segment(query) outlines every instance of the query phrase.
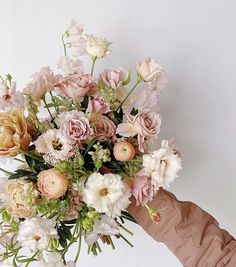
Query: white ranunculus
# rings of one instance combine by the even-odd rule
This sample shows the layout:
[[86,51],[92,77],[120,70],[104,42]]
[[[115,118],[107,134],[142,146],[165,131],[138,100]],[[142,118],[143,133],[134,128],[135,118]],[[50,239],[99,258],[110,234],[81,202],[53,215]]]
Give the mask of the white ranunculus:
[[119,228],[115,220],[106,215],[102,215],[101,218],[96,220],[93,227],[93,230],[90,232],[85,236],[85,240],[86,242],[89,246],[94,244],[98,239],[101,235],[119,235]]
[[149,154],[147,154],[143,155],[143,166],[152,179],[154,184],[158,187],[168,188],[178,175],[178,173],[182,168],[182,160],[179,154],[173,148],[169,146],[169,142],[163,139],[162,144],[161,149],[160,149]]
[[155,80],[159,78],[162,78],[165,73],[161,66],[158,64],[156,60],[150,57],[146,57],[143,61],[137,64],[137,71],[138,75],[142,80],[146,82],[150,82]]
[[79,59],[75,59],[71,58],[68,56],[61,56],[58,63],[58,69],[62,69],[65,73],[65,75],[70,75],[83,72],[83,62]]
[[96,211],[107,214],[109,216],[113,217],[120,216],[121,212],[127,208],[130,202],[129,198],[131,195],[128,185],[123,182],[120,175],[110,173],[108,174],[92,173],[88,178],[84,189],[83,196],[85,202],[90,206],[96,209]]
[[91,34],[88,38],[86,48],[87,53],[92,57],[92,59],[102,58],[110,54],[110,50],[109,46],[111,45],[111,42],[108,42],[106,39],[98,38],[92,35]]
[[39,262],[39,267],[76,267],[75,263],[71,261],[69,262],[65,265],[62,261],[61,256],[60,254],[55,252],[50,252],[52,253],[47,253]]
[[50,238],[57,238],[57,232],[55,228],[54,229],[55,223],[55,221],[50,219],[38,217],[39,218],[35,218],[27,219],[26,220],[21,222],[19,227],[19,231],[17,237],[17,241],[24,247],[28,247],[34,251],[39,250],[44,250],[48,249],[48,245]]

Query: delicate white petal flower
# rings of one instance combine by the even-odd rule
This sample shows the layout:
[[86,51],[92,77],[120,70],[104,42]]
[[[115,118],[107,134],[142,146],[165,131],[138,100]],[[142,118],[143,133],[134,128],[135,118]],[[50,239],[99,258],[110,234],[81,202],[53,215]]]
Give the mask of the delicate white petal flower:
[[8,261],[4,261],[0,263],[0,266],[3,267],[13,267],[13,265]]
[[37,152],[44,154],[53,158],[57,160],[64,160],[69,158],[74,155],[73,154],[72,150],[73,148],[72,144],[61,134],[59,130],[54,129],[50,129],[38,137],[38,139],[34,142],[35,146]]
[[54,229],[55,223],[55,221],[51,219],[43,218],[39,217],[37,218],[25,219],[27,220],[21,222],[19,227],[19,231],[17,237],[17,241],[24,247],[28,247],[33,250],[44,250],[48,249],[48,245],[50,238],[57,238],[57,232],[55,228]]
[[6,197],[6,193],[8,182],[8,180],[5,176],[4,178],[0,178],[0,206],[5,204],[7,196]]
[[77,36],[83,34],[84,28],[84,26],[78,22],[74,20],[73,21],[72,19],[71,24],[68,28],[67,31],[69,32],[70,36]]
[[109,55],[111,51],[110,50],[109,46],[111,45],[111,42],[109,42],[105,39],[98,38],[92,35],[91,34],[88,38],[86,48],[87,53],[94,59],[98,58],[102,58],[106,56],[107,55]]
[[115,217],[120,215],[122,210],[126,209],[130,203],[129,198],[131,195],[128,185],[123,182],[120,175],[110,173],[108,174],[93,173],[89,177],[86,182],[83,194],[84,201],[90,206],[96,209],[96,211],[107,214],[108,216]]
[[39,262],[39,267],[76,267],[75,263],[71,261],[69,262],[65,265],[62,261],[62,259],[60,254],[56,252],[50,252],[52,253],[47,253]]
[[58,64],[58,69],[62,69],[65,73],[65,75],[69,75],[76,74],[83,72],[84,65],[82,61],[79,59],[74,59],[67,56],[61,56],[59,61]]
[[115,220],[106,215],[102,215],[101,218],[96,220],[93,227],[93,230],[85,236],[85,240],[88,245],[93,245],[97,240],[100,236],[105,235],[119,235],[119,228]]
[[168,188],[178,175],[178,173],[182,168],[182,160],[178,153],[169,146],[169,142],[165,140],[163,140],[161,149],[160,149],[149,154],[145,154],[143,157],[143,166],[147,172],[153,180],[153,184],[154,182],[158,188],[159,187]]

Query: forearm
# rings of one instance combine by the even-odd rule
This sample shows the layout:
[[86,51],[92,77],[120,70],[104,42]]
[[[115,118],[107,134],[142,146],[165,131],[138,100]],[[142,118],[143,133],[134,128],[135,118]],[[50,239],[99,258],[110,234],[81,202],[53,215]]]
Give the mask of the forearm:
[[196,205],[194,203],[178,201],[174,195],[166,191],[161,189],[154,200],[149,203],[150,208],[159,209],[165,208],[161,213],[161,221],[157,224],[152,222],[148,215],[147,209],[143,207],[136,207],[134,203],[130,206],[129,211],[131,214],[150,236],[156,240],[165,243],[172,252],[177,256],[184,266],[191,267],[216,267],[226,266],[230,267],[236,266],[236,242],[230,234],[224,230],[220,229],[218,223],[213,217]]

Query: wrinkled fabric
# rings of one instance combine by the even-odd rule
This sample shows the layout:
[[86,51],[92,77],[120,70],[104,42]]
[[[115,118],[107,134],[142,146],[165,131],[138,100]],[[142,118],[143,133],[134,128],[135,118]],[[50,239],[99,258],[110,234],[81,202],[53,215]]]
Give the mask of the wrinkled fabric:
[[218,222],[210,215],[195,204],[191,202],[182,201],[178,201],[173,194],[165,190],[161,189],[153,201],[149,203],[150,208],[161,210],[161,221],[157,224],[151,221],[146,208],[141,206],[137,207],[134,200],[128,210],[130,213],[150,236],[155,240],[164,243],[176,256],[185,267],[236,267],[236,240],[226,231],[220,228]]

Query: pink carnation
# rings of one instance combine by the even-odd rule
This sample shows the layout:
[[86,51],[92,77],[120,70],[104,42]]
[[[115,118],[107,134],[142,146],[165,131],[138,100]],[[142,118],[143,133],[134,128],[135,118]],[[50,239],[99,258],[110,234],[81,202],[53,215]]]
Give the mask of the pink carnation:
[[61,78],[57,86],[58,87],[60,88],[66,97],[74,99],[78,99],[84,97],[90,90],[94,89],[95,85],[93,76],[89,74],[74,74]]
[[131,191],[133,195],[136,200],[136,205],[138,206],[140,205],[145,206],[150,201],[152,201],[153,197],[154,197],[158,190],[153,184],[151,179],[147,174],[143,168],[142,170],[137,173],[132,185],[131,190]]
[[93,126],[94,130],[94,134],[96,138],[100,141],[106,141],[110,139],[114,138],[116,130],[116,127],[113,121],[112,121],[106,116],[102,115],[94,122]]

